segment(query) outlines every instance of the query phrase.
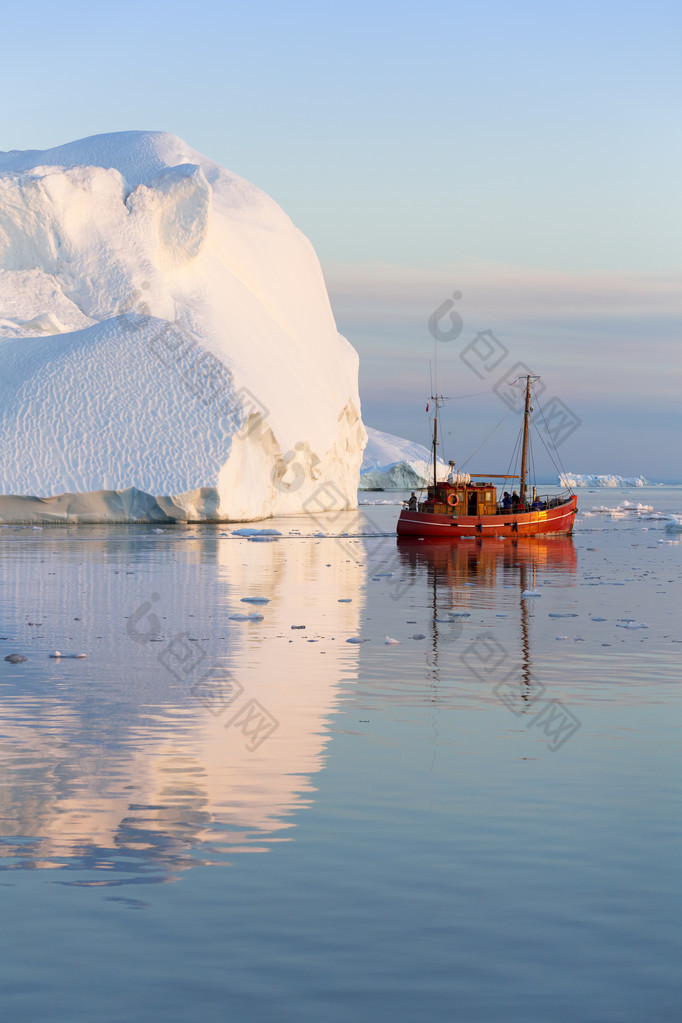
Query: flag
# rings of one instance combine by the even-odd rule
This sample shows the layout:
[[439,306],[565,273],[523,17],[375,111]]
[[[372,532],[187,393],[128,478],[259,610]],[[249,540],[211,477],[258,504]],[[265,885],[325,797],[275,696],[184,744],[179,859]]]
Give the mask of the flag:
[[429,403],[427,403],[426,406],[426,412],[430,411],[429,410]]

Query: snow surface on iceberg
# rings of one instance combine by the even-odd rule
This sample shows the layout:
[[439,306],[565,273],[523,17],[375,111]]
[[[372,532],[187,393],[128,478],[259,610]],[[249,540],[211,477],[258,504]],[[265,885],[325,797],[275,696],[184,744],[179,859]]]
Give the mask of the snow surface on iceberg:
[[650,482],[643,477],[624,477],[617,475],[599,475],[564,473],[558,476],[558,486],[573,488],[604,488],[639,487],[652,486]]
[[365,434],[360,415],[356,352],[337,331],[314,249],[273,200],[252,185],[194,151],[175,136],[161,132],[126,132],[96,136],[46,151],[0,152],[0,494],[41,495],[136,489],[152,495],[203,494],[193,512],[237,521],[299,511],[354,507]]
[[[420,444],[367,427],[368,440],[362,464],[359,490],[405,490],[424,486],[432,479],[433,473],[432,455],[428,448]],[[446,477],[450,467],[438,459],[438,478]]]

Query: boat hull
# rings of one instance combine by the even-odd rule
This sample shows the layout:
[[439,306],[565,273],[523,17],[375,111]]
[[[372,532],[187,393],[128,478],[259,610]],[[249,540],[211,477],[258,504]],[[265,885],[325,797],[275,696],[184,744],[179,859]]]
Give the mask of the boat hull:
[[577,498],[574,494],[565,502],[550,509],[490,515],[453,515],[405,510],[401,511],[397,525],[397,535],[426,538],[453,539],[469,537],[510,537],[548,535],[569,535],[572,531],[576,512]]

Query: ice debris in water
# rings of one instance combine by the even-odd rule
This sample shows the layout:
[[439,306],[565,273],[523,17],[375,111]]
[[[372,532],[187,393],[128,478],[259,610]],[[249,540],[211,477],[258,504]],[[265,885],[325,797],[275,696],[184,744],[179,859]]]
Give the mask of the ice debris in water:
[[368,640],[364,638],[358,637],[351,637],[346,640],[347,643],[356,644],[361,644],[367,642]]
[[416,633],[410,637],[414,640],[420,640],[425,639],[425,635],[420,633]]
[[623,628],[631,630],[638,629],[648,629],[648,625],[642,623],[638,623],[630,621],[625,623],[617,623],[617,627]]
[[264,618],[264,616],[255,612],[250,613],[252,614],[244,614],[240,613],[230,616],[229,620],[240,621],[262,621]]
[[282,534],[278,530],[272,529],[260,529],[249,527],[245,527],[235,530],[233,530],[231,535],[250,538],[260,536],[281,536]]
[[563,618],[578,617],[577,613],[557,612],[553,612],[555,613],[550,612],[548,617],[557,618]]
[[245,597],[241,598],[241,602],[245,602],[255,604],[265,604],[269,603],[269,598],[259,597]]
[[397,639],[391,637],[387,635],[385,639],[385,645],[400,645],[401,641]]
[[3,659],[9,663],[16,664],[21,663],[26,661],[27,657],[18,653],[13,653],[7,656]]
[[352,598],[340,598],[339,597],[338,602],[343,603],[348,603],[352,602]]
[[67,654],[56,651],[48,656],[51,658],[56,659],[70,658],[68,659],[83,659],[87,656],[83,653]]
[[531,598],[540,597],[543,595],[539,591],[535,590],[525,590],[521,594],[522,598]]

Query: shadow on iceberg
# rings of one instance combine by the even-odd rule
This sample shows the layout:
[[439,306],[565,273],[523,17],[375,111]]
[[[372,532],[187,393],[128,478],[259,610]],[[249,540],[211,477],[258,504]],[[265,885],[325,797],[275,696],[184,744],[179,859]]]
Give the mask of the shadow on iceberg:
[[155,497],[133,486],[119,490],[100,490],[87,493],[67,493],[46,497],[15,495],[0,495],[0,524],[60,524],[147,523],[168,523],[190,521],[216,521],[220,496],[215,488],[204,487],[178,495]]

